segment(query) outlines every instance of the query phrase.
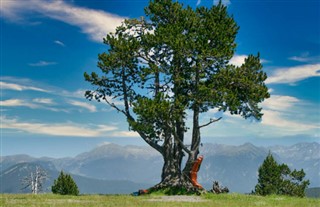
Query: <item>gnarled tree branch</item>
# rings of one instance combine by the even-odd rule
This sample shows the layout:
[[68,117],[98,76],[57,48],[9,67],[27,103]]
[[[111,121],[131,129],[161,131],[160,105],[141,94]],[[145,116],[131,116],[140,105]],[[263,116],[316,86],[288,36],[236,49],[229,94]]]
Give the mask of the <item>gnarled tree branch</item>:
[[222,119],[222,117],[217,118],[219,119],[209,119],[211,120],[207,123],[200,126],[199,125],[199,129],[207,126]]

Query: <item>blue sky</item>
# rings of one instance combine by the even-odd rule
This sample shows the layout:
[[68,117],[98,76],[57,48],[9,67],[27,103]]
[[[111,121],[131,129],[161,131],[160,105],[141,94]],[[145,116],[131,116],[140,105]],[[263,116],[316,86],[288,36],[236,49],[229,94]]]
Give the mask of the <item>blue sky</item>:
[[[1,155],[26,154],[39,157],[44,156],[56,157],[73,156],[107,142],[122,144],[144,144],[134,132],[130,132],[123,116],[111,109],[104,103],[89,102],[84,97],[84,90],[92,88],[84,81],[83,72],[97,71],[97,55],[107,50],[107,46],[102,43],[102,39],[107,33],[111,32],[126,18],[138,18],[144,15],[143,8],[148,5],[148,0],[133,1],[129,0],[70,0],[66,1],[26,0],[1,0]],[[227,0],[222,2],[228,6],[229,13],[233,15],[240,28],[237,38],[238,45],[235,56],[230,60],[234,64],[241,64],[247,55],[260,52],[264,68],[269,77],[266,82],[271,94],[271,98],[262,103],[264,116],[261,122],[250,121],[225,113],[221,121],[202,130],[203,142],[238,144],[250,142],[260,145],[293,144],[299,142],[319,141],[320,110],[320,0],[282,0],[278,1],[262,0]],[[209,0],[181,0],[181,2],[194,8],[198,6],[212,6],[216,1]],[[201,116],[203,123],[217,115],[214,109]]]

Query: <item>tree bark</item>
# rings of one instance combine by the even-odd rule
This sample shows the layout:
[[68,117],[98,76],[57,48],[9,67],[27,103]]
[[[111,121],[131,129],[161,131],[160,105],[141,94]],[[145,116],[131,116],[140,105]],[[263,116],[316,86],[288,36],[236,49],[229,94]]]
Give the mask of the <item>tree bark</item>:
[[193,92],[194,98],[194,102],[192,107],[193,111],[193,121],[191,149],[191,153],[189,155],[187,162],[183,171],[185,175],[188,175],[190,179],[190,175],[191,171],[193,165],[196,160],[199,153],[200,140],[200,130],[199,123],[200,107],[198,102],[199,82],[200,79],[199,74],[199,69],[197,68],[195,72],[195,83]]
[[[178,132],[174,135],[180,135],[177,137],[172,137],[172,133],[169,133],[166,137],[164,141],[163,150],[162,154],[164,162],[162,170],[161,182],[150,189],[151,191],[173,189],[178,191],[183,190],[189,193],[200,193],[204,190],[194,186],[191,181],[190,172],[195,160],[196,160],[197,156],[195,153],[188,153],[189,156],[187,164],[189,163],[190,167],[188,167],[189,171],[182,170],[182,159],[184,155],[182,146],[183,140],[184,132],[181,123],[177,123],[175,130]],[[182,142],[178,142],[177,139],[178,139]]]

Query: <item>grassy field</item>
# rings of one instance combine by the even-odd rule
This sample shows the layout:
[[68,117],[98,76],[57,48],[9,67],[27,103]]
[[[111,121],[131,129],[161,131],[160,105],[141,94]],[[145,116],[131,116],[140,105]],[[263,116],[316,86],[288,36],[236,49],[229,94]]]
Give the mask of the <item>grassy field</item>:
[[128,195],[93,195],[71,196],[64,196],[49,194],[34,195],[18,194],[1,194],[0,205],[2,207],[79,207],[116,207],[120,206],[125,207],[155,207],[159,206],[172,207],[176,207],[180,206],[187,207],[195,206],[200,207],[239,207],[264,206],[277,207],[275,206],[284,207],[320,207],[320,199],[300,198],[273,196],[262,197],[258,196],[234,194],[218,195],[209,194],[200,196],[176,197],[167,197],[151,195],[140,196],[136,197]]

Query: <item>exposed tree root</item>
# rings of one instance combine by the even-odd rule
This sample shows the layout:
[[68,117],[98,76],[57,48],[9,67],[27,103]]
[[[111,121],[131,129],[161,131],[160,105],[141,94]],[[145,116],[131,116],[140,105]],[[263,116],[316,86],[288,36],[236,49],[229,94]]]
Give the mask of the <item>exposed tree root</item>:
[[150,193],[157,192],[161,192],[168,195],[185,195],[194,194],[199,195],[207,192],[206,191],[206,190],[202,188],[195,187],[191,182],[185,179],[181,178],[171,178],[173,179],[168,179],[163,181],[152,187],[148,190]]

